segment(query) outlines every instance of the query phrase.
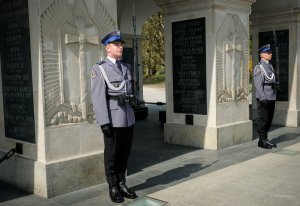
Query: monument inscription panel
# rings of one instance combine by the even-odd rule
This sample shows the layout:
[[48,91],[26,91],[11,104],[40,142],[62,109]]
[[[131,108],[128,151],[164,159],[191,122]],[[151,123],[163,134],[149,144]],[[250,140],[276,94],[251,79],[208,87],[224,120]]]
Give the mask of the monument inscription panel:
[[272,31],[260,32],[259,35],[259,48],[264,45],[267,44],[271,44],[271,49],[273,54],[271,62],[278,76],[280,84],[280,88],[278,89],[277,96],[277,100],[280,101],[288,101],[288,97],[289,91],[288,89],[289,85],[289,30],[275,30],[277,31]]
[[172,23],[172,50],[173,60],[172,58],[173,66],[173,92],[174,112],[177,113],[200,114],[207,114],[207,105],[206,82],[206,49],[205,26],[205,17],[196,19],[181,21]]
[[35,129],[34,118],[33,95],[32,80],[31,61],[30,46],[29,25],[28,0],[2,0],[0,3],[0,36],[1,44],[0,48],[1,60],[2,88],[4,112],[5,136],[11,138],[33,143],[35,142]]

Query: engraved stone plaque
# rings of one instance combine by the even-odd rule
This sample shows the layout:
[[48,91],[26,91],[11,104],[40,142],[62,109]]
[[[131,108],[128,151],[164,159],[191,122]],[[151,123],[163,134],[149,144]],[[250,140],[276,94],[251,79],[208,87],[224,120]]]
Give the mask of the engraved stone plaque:
[[172,37],[173,75],[173,82],[174,112],[177,113],[200,114],[207,114],[207,105],[206,82],[206,50],[205,27],[205,17],[196,19],[181,21],[172,23]]
[[12,138],[28,142],[35,143],[35,131],[34,112],[33,97],[32,76],[31,59],[29,23],[28,3],[27,0],[5,0],[0,2],[0,38],[1,44],[0,48],[1,58],[1,67],[4,113],[5,135],[7,137]]

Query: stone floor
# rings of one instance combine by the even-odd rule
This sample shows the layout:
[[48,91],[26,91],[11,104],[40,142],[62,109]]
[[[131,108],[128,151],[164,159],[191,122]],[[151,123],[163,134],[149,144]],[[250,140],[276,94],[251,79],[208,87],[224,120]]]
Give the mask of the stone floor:
[[[165,144],[163,140],[163,131],[158,120],[158,112],[165,109],[164,106],[152,105],[147,105],[149,109],[149,118],[137,122],[128,172],[128,185],[138,193],[140,199],[147,196],[163,200],[174,206],[225,205],[290,205],[300,205],[298,195],[300,191],[300,173],[299,154],[288,155],[280,153],[298,152],[300,139],[300,128],[274,127],[270,133],[270,139],[278,144],[278,149],[266,150],[257,147],[257,141],[255,131],[252,141],[217,151],[199,149],[175,145]],[[52,198],[45,199],[10,186],[4,183],[0,183],[0,206],[83,206],[96,205],[105,206],[118,205],[109,200],[106,184],[102,184]],[[123,205],[135,203],[130,200],[126,200]]]

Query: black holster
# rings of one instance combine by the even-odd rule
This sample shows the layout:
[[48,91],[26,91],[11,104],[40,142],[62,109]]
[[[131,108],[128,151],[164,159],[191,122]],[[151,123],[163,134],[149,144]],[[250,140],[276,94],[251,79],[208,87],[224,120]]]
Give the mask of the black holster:
[[135,95],[129,95],[129,102],[132,106],[136,106],[137,104],[137,100]]
[[276,82],[275,84],[274,82],[274,88],[279,91],[281,90],[280,86],[280,82]]

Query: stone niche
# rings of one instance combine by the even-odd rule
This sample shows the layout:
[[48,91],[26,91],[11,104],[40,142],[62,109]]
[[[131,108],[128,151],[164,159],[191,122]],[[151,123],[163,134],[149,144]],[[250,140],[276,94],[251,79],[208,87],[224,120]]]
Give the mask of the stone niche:
[[[116,29],[116,14],[114,10],[116,2],[111,2],[99,0],[89,0],[85,1],[77,0],[50,0],[46,1],[28,0],[29,21],[32,68],[33,99],[35,119],[35,143],[33,142],[19,141],[9,137],[0,138],[2,150],[6,151],[18,142],[23,145],[23,154],[16,155],[9,161],[0,165],[0,178],[4,181],[44,197],[51,197],[94,185],[105,181],[103,162],[103,147],[102,132],[96,125],[90,97],[90,71],[93,65],[104,57],[104,50],[100,43],[100,37]],[[4,123],[1,118],[1,129]],[[4,107],[1,103],[0,109]],[[26,175],[22,174],[26,170]]]
[[[258,1],[253,5],[253,12],[250,17],[252,23],[251,26],[251,31],[253,47],[253,68],[259,60],[259,56],[257,52],[260,47],[265,44],[271,44],[271,48],[273,52],[272,63],[279,77],[280,87],[277,93],[277,98],[273,121],[272,124],[277,126],[298,127],[300,126],[300,80],[300,70],[299,63],[300,45],[299,24],[296,19],[299,19],[300,11],[299,1],[279,1],[274,3],[270,0]],[[252,108],[252,118],[253,120],[257,119],[258,114],[257,109],[257,102],[255,98],[255,88],[253,89]]]
[[[72,182],[74,188],[70,187],[64,188],[63,176],[56,176],[56,172],[62,172],[60,167],[58,171],[56,164],[49,168],[54,184],[57,188],[50,192],[55,193],[62,193],[66,190],[71,189],[79,189],[80,184],[87,186],[88,182],[95,184],[104,179],[103,168],[98,167],[102,164],[103,147],[102,134],[100,130],[93,121],[94,119],[94,114],[90,96],[90,70],[94,64],[100,60],[104,54],[100,42],[99,37],[115,29],[115,22],[99,0],[89,1],[71,1],[55,0],[41,15],[41,43],[43,79],[45,121],[46,125],[45,141],[46,159],[50,161],[55,161],[67,158],[72,158],[75,163],[74,170],[78,169],[82,171],[76,181]],[[94,156],[96,155],[98,161],[83,162],[86,157]],[[63,167],[65,163],[57,163]],[[57,177],[63,178],[59,182]]]
[[[90,68],[100,59],[101,53],[99,42],[99,35],[114,28],[114,24],[107,13],[105,14],[105,10],[99,1],[71,1],[72,5],[64,1],[56,1],[46,9],[41,16],[41,33],[43,76],[45,103],[46,125],[49,126],[82,122],[93,119],[93,110],[89,94],[90,92]],[[102,28],[106,25],[109,28]],[[60,15],[55,14],[60,13]]]
[[217,33],[216,69],[217,81],[217,102],[221,103],[237,101],[247,101],[248,97],[249,76],[248,67],[248,45],[249,43],[247,30],[245,28],[238,15],[228,14],[224,20],[222,24]]

